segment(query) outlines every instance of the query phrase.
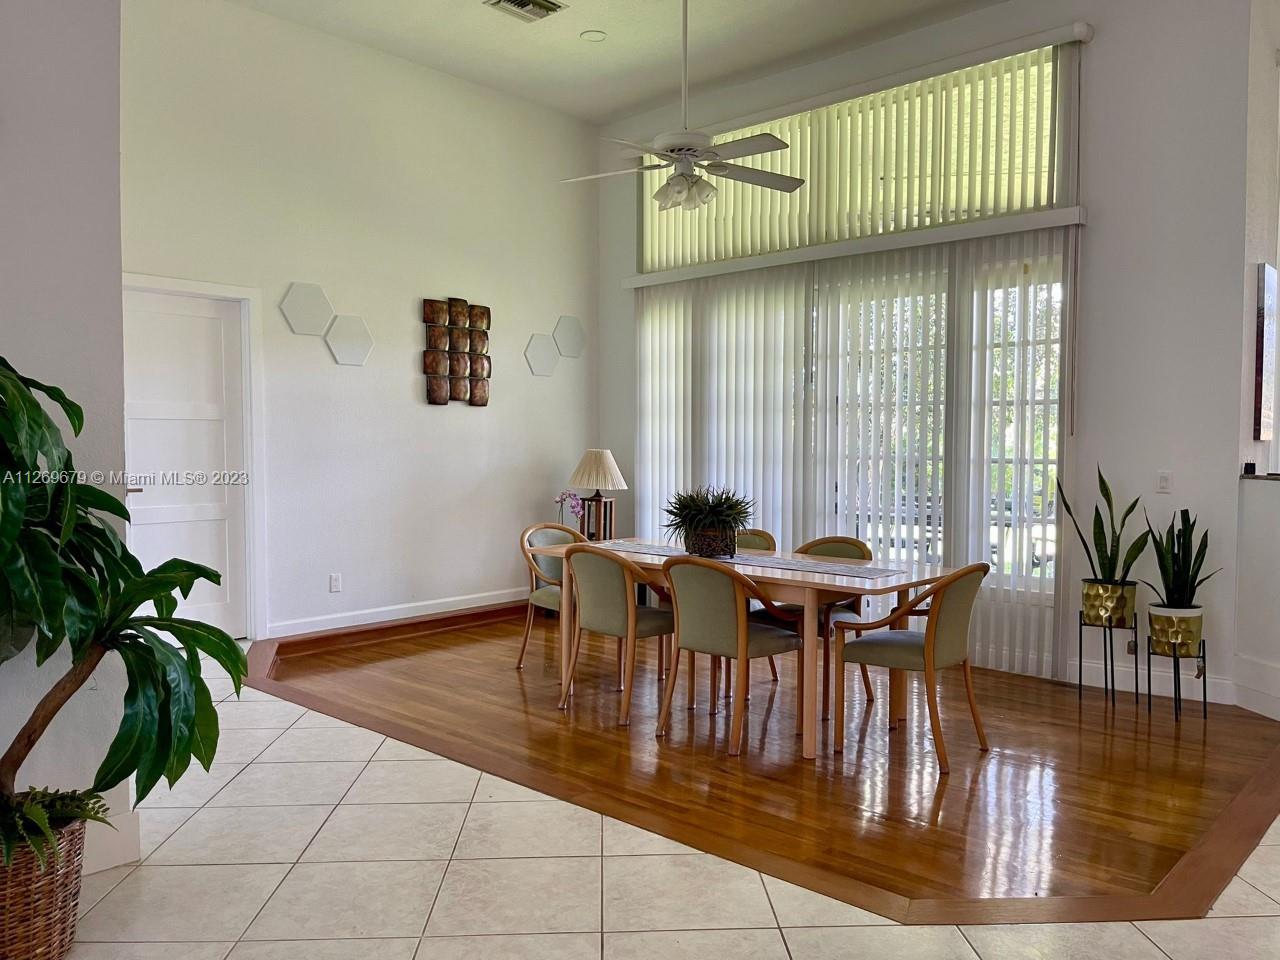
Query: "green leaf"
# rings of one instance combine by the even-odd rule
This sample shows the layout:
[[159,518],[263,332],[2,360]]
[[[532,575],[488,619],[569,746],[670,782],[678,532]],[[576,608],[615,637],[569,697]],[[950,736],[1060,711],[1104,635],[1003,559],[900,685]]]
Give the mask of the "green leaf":
[[169,721],[171,742],[164,775],[171,786],[179,778],[189,765],[196,706],[195,693],[187,660],[180,651],[148,628],[141,628],[140,633],[155,655],[158,664],[164,674],[168,690]]
[[65,591],[61,575],[61,562],[49,536],[35,529],[25,529],[19,537],[14,548],[0,560],[0,574],[6,579],[11,590],[16,609],[32,620],[43,633],[58,636],[62,631],[62,611],[65,600]]
[[93,791],[99,793],[107,791],[132,775],[137,769],[145,744],[153,737],[158,718],[158,695],[154,665],[148,659],[134,656],[130,649],[121,652],[127,675],[127,687],[124,699],[124,714],[119,728],[95,777]]
[[15,480],[11,482],[0,480],[0,558],[4,557],[13,546],[22,528],[27,505],[29,484]]
[[1105,531],[1102,514],[1099,508],[1095,506],[1093,517],[1093,531],[1094,543],[1098,558],[1100,578],[1105,581],[1114,581],[1115,569],[1115,559],[1108,549],[1108,542]]
[[195,697],[195,712],[191,743],[191,753],[207,772],[215,757],[219,736],[219,718],[206,683],[199,677],[199,658],[198,651],[192,651],[189,647],[188,662],[194,672],[192,678]]
[[169,633],[185,645],[190,644],[209,656],[222,666],[232,680],[236,694],[240,692],[242,678],[247,672],[247,662],[243,651],[227,633],[211,625],[199,621],[177,618],[139,617],[129,622],[163,632]]
[[1132,543],[1125,555],[1120,577],[1120,581],[1127,581],[1134,566],[1146,548],[1149,536],[1149,531],[1143,531]]
[[112,515],[126,521],[131,519],[129,511],[122,502],[104,491],[89,485],[81,484],[73,484],[78,502],[85,507]]
[[29,646],[36,633],[35,623],[15,608],[11,590],[6,580],[0,577],[0,664],[14,658]]
[[79,435],[83,427],[84,421],[83,410],[79,405],[69,399],[63,390],[57,387],[44,384],[37,380],[21,375],[4,357],[0,357],[0,368],[7,371],[15,376],[29,389],[43,393],[55,402],[62,410],[72,428],[75,435]]
[[1098,578],[1099,574],[1089,542],[1082,531],[1063,489],[1060,479],[1056,483],[1058,496],[1065,512],[1071,520],[1088,562],[1094,578]]

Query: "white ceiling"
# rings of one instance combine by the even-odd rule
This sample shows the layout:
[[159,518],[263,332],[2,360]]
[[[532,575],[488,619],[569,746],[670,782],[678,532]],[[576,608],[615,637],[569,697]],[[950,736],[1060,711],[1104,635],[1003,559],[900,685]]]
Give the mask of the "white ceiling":
[[[526,23],[474,0],[230,0],[252,8],[382,50],[441,71],[528,99],[589,121],[601,122],[679,94],[680,35],[679,0],[568,0],[568,8],[540,22]],[[690,0],[691,82],[697,84],[758,74],[941,20],[1000,0]],[[580,32],[591,29],[607,31],[608,40],[594,44],[579,39]]]

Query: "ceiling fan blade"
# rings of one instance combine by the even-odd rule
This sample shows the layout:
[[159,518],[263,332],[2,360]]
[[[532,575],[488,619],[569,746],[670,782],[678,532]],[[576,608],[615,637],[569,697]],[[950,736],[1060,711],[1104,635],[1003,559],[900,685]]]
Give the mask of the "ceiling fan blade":
[[569,183],[593,180],[628,174],[641,172],[669,167],[670,163],[658,163],[638,166],[612,171],[572,178],[566,178],[559,181],[562,183]]
[[773,134],[763,133],[714,145],[707,151],[714,154],[718,160],[730,160],[789,148],[788,144]]
[[610,137],[601,138],[607,142],[615,143],[629,148],[635,151],[640,155],[651,155],[663,157],[670,159],[675,159],[675,155],[665,151],[658,150],[654,146],[647,144],[643,144],[628,140]]
[[753,168],[718,162],[699,165],[708,175],[730,179],[788,193],[793,192],[806,183],[803,179]]

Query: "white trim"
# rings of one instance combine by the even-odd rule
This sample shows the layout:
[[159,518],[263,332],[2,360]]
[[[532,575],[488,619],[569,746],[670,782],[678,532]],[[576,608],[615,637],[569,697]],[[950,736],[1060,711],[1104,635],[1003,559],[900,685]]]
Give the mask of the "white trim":
[[984,219],[803,247],[754,256],[628,276],[622,279],[623,288],[641,288],[792,264],[924,246],[929,246],[1087,223],[1086,210],[1082,205]]
[[906,84],[1046,47],[1076,42],[1089,43],[1094,35],[1093,27],[1085,21],[1076,21],[1070,24],[1026,35],[860,82],[810,97],[700,127],[713,135],[779,119]]
[[[1117,705],[1122,701],[1132,704],[1133,688],[1133,656],[1125,652],[1124,644],[1118,644],[1116,652],[1115,674]],[[1240,687],[1230,679],[1210,674],[1208,686],[1210,704],[1236,704]],[[1182,680],[1183,706],[1184,712],[1196,712],[1200,711],[1201,680],[1194,678],[1193,668],[1184,661]],[[1156,697],[1172,697],[1173,692],[1171,659],[1159,657],[1165,663],[1152,665],[1152,683]],[[1086,687],[1102,689],[1103,685],[1103,666],[1101,660],[1084,659],[1084,683]],[[1139,667],[1140,707],[1145,711],[1147,688],[1145,653],[1140,650]],[[1067,661],[1068,675],[1061,680],[1074,686],[1078,675],[1078,660],[1074,654]],[[1117,631],[1118,639],[1130,636],[1129,631]],[[1095,637],[1093,641],[1096,646],[1102,642]],[[1086,645],[1091,638],[1086,637]]]
[[245,487],[246,533],[245,566],[248,640],[268,637],[268,597],[266,573],[268,569],[266,444],[265,437],[265,395],[263,366],[262,293],[256,288],[125,272],[122,278],[122,289],[144,292],[191,295],[240,303],[241,314],[243,408],[245,420],[243,461],[252,481]]
[[272,640],[321,630],[375,624],[388,621],[467,609],[480,606],[519,601],[528,598],[529,587],[522,587],[423,601],[416,601],[319,616],[281,621],[270,625],[269,635]]

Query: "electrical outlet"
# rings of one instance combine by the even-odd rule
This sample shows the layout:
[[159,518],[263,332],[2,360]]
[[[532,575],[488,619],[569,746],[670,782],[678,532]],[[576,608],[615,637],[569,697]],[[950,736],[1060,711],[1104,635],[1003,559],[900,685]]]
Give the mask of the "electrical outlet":
[[1170,494],[1172,490],[1171,473],[1167,470],[1160,470],[1157,476],[1157,492],[1163,494]]
[[337,573],[329,574],[329,592],[334,593],[342,592],[342,575]]

